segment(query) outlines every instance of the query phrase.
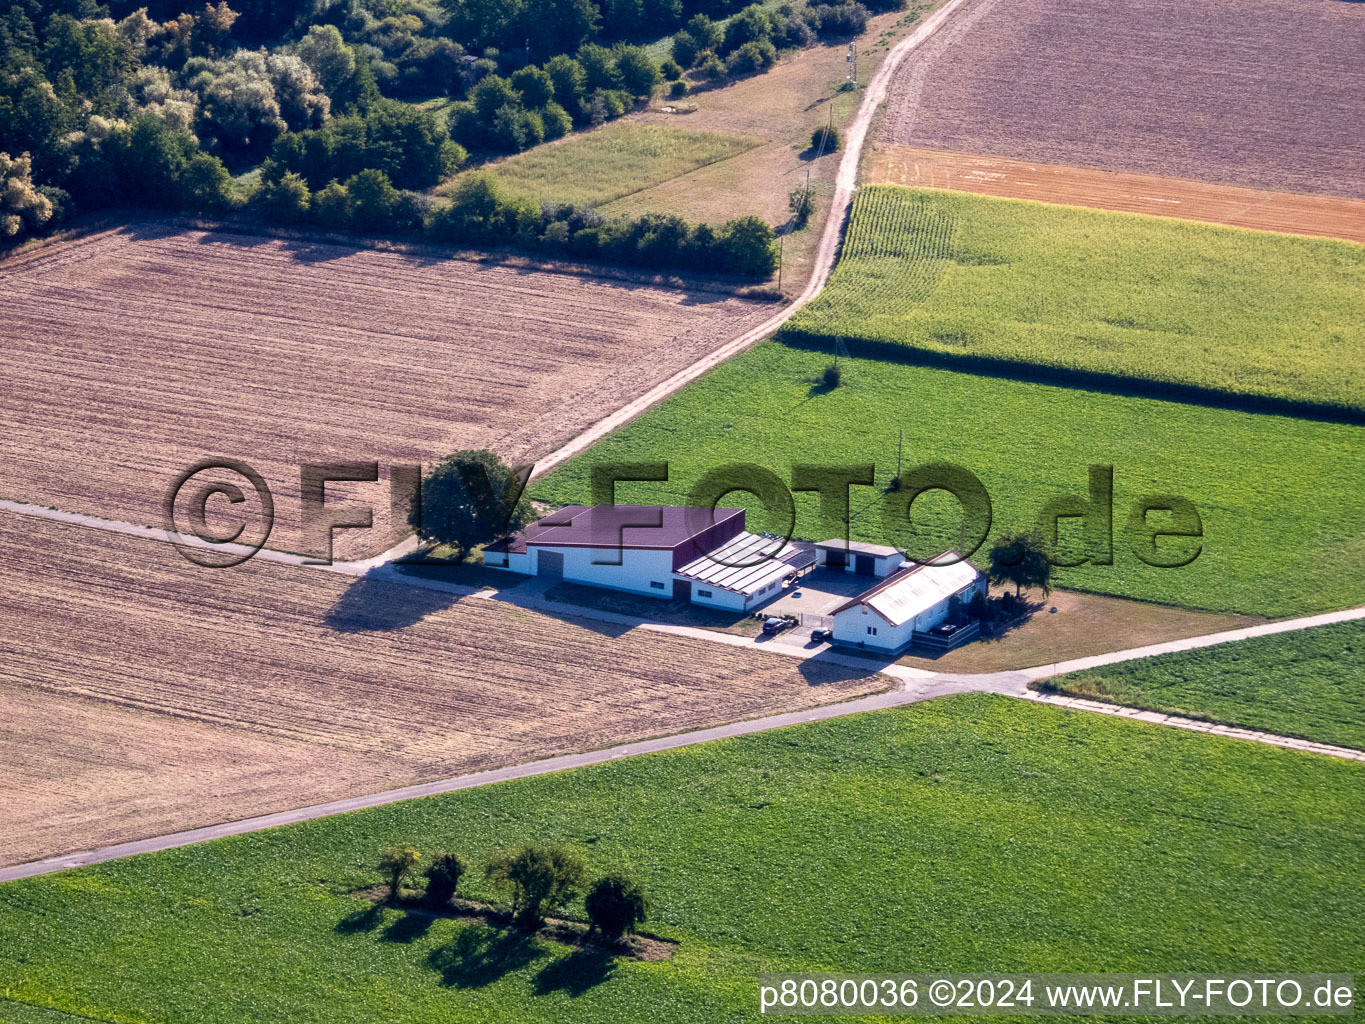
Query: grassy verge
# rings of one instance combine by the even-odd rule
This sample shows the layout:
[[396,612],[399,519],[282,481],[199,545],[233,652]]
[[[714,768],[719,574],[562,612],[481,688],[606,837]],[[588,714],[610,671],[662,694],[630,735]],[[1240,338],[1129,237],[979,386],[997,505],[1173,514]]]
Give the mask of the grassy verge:
[[487,169],[514,196],[565,204],[599,206],[702,167],[734,157],[764,142],[760,138],[652,124],[619,123],[591,132],[575,135],[559,143],[540,147],[496,163]]
[[[756,977],[762,970],[921,971],[1117,971],[1352,970],[1365,954],[1365,887],[1358,869],[1365,842],[1365,770],[1358,764],[983,695],[972,695],[367,811],[0,887],[0,986],[21,998],[114,1019],[205,1023],[328,1021],[757,1021]],[[673,958],[656,963],[602,961],[541,941],[517,942],[475,924],[405,917],[348,894],[375,881],[375,851],[388,843],[413,841],[422,852],[447,846],[479,859],[501,844],[524,839],[568,842],[585,850],[594,871],[625,866],[647,884],[655,901],[650,930],[681,943]],[[470,897],[489,895],[474,876]]]
[[972,358],[1207,389],[1247,396],[1365,410],[1365,250],[1365,246],[1144,216],[892,186],[872,186],[859,191],[840,263],[822,295],[792,319],[790,330],[813,339],[848,338],[891,350],[902,348],[954,359]]
[[[877,543],[901,539],[883,529],[883,489],[895,471],[898,441],[903,430],[904,467],[944,460],[978,476],[993,500],[992,536],[1033,525],[1049,497],[1086,494],[1088,464],[1114,466],[1114,564],[1059,569],[1054,582],[1069,588],[1199,608],[1278,617],[1350,606],[1365,600],[1365,445],[1357,427],[1041,385],[864,359],[843,360],[844,384],[830,391],[817,382],[830,357],[767,342],[723,365],[534,486],[536,498],[560,504],[587,500],[592,464],[668,460],[670,482],[619,484],[618,501],[684,504],[704,473],[731,464],[756,464],[790,483],[792,464],[877,464],[877,487],[852,487],[852,538]],[[1204,535],[1200,555],[1184,568],[1156,568],[1140,562],[1127,543],[1125,526],[1138,495],[1163,493],[1185,496],[1200,513]],[[916,523],[927,536],[920,553],[958,543],[961,515],[953,498],[933,491],[915,502]],[[796,536],[817,540],[840,534],[842,524],[822,518],[815,494],[797,494]],[[750,495],[736,491],[725,503],[750,507],[750,528],[786,529]],[[1073,551],[1071,526],[1063,525],[1063,548]]]
[[1365,622],[1352,622],[1248,640],[1227,646],[1164,655],[1058,677],[1039,685],[1045,689],[1336,744],[1365,750]]

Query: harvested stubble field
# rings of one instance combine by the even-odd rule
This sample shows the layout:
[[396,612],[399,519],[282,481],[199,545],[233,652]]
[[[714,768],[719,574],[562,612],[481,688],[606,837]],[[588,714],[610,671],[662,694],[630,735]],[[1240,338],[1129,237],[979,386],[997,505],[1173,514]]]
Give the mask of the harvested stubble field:
[[1365,62],[1365,6],[1326,0],[1186,0],[1180,4],[1159,0],[977,0],[934,37],[896,76],[881,137],[886,142],[1103,169],[1141,172],[1266,189],[1365,198]]
[[[0,265],[8,318],[0,370],[1,497],[145,524],[160,524],[162,498],[177,473],[205,458],[228,456],[254,465],[274,491],[277,520],[270,547],[299,548],[299,465],[306,462],[377,461],[383,466],[432,460],[462,447],[491,447],[509,459],[534,459],[768,315],[772,307],[714,292],[660,287],[638,281],[454,259],[441,250],[384,251],[145,223],[51,246]],[[351,558],[390,546],[386,486],[371,484],[328,488],[329,499],[356,496],[375,506],[376,530],[339,532],[337,555]]]
[[84,527],[0,513],[0,584],[6,596],[6,625],[0,655],[0,865],[557,754],[839,700],[884,688],[885,681],[871,672],[808,663],[650,632],[546,616],[493,601],[256,560],[232,570],[206,570],[185,562],[168,545]]
[[1207,222],[1260,230],[1333,238],[1365,243],[1365,200],[1261,190],[1156,175],[1106,171],[874,142],[865,168],[868,183],[941,189]]

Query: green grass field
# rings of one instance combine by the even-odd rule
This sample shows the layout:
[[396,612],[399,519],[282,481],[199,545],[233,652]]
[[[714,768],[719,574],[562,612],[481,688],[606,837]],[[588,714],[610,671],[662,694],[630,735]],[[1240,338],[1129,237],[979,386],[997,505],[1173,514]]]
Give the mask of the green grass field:
[[[1365,956],[1365,765],[985,695],[970,695],[356,813],[0,887],[0,994],[105,1020],[197,1024],[364,1022],[721,1022],[757,1020],[757,975],[768,971],[1359,971]],[[627,866],[654,894],[652,930],[681,944],[668,961],[609,963],[553,944],[507,940],[482,928],[376,910],[349,892],[374,883],[376,850],[410,840],[422,851],[453,846],[472,859],[517,840],[561,841],[584,849],[594,871]],[[490,896],[477,877],[469,894]]]
[[733,157],[765,142],[760,138],[655,125],[617,124],[574,136],[562,142],[536,148],[493,165],[487,169],[513,195],[565,204],[599,206],[699,168]]
[[[904,430],[905,468],[943,460],[968,469],[982,481],[993,502],[992,536],[1033,525],[1048,497],[1086,494],[1089,463],[1114,466],[1114,565],[1059,569],[1055,581],[1066,587],[1208,609],[1282,616],[1354,606],[1365,600],[1365,428],[1025,383],[865,359],[843,360],[845,384],[830,392],[815,384],[829,357],[768,341],[721,366],[533,486],[534,496],[561,505],[590,499],[589,470],[596,463],[667,460],[669,483],[618,485],[618,502],[684,504],[702,474],[727,464],[754,463],[790,483],[793,463],[876,463],[878,487],[852,488],[852,538],[879,543],[900,539],[882,529],[882,489],[895,471],[898,431]],[[1166,493],[1187,497],[1202,515],[1203,551],[1184,569],[1158,569],[1139,562],[1128,546],[1124,528],[1137,495]],[[961,516],[955,500],[933,491],[915,502],[915,512],[938,542],[921,545],[921,556],[957,543]],[[840,534],[840,523],[822,520],[814,494],[797,495],[796,536],[817,540]],[[756,498],[735,492],[724,503],[762,510]],[[780,530],[786,524],[751,513],[750,524]]]
[[1048,689],[1310,739],[1317,741],[1365,749],[1365,622],[1356,621],[1243,641],[1219,647],[1165,655],[1057,677],[1045,684]]
[[839,265],[822,295],[793,318],[789,330],[816,337],[839,337],[912,348],[948,356],[969,356],[1212,389],[1239,394],[1365,410],[1365,245],[942,191],[877,186],[859,190]]

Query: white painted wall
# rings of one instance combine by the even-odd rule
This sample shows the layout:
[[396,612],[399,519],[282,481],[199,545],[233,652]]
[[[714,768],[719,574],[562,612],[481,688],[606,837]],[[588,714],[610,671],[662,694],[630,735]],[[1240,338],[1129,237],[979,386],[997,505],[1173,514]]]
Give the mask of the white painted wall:
[[484,551],[484,565],[491,568],[496,568],[529,575],[532,571],[532,567],[530,551],[520,553]]
[[[546,551],[562,553],[564,557],[564,577],[566,581],[621,590],[666,599],[672,599],[673,559],[672,550],[624,550],[541,545],[534,545],[527,549],[532,555],[533,572],[539,573],[539,554]],[[619,557],[621,564],[611,565],[593,564],[594,559],[615,559]],[[650,582],[663,583],[662,589],[651,587]]]
[[[709,587],[692,580],[691,602],[701,606],[737,612],[743,612],[747,610],[748,606],[744,595],[716,587]],[[701,591],[710,591],[711,597],[703,597]]]

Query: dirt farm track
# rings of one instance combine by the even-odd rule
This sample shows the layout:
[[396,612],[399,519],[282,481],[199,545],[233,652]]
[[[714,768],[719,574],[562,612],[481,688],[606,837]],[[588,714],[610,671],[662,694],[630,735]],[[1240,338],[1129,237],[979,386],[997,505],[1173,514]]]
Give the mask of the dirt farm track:
[[[461,448],[491,447],[509,461],[536,458],[771,314],[772,306],[708,291],[666,288],[625,280],[337,245],[191,230],[153,221],[60,243],[0,264],[7,322],[0,365],[0,497],[148,525],[160,525],[162,499],[178,473],[205,458],[243,459],[263,475],[275,497],[276,524],[269,546],[299,549],[299,466],[306,462],[424,463]],[[337,557],[359,557],[391,546],[386,484],[328,485],[328,501],[361,498],[375,510],[376,530],[338,532]]]
[[5,628],[0,644],[0,779],[0,865],[569,752],[825,703],[885,688],[885,680],[868,672],[655,633],[545,616],[497,602],[258,560],[228,571],[193,567],[166,544],[0,512],[0,586],[5,594]]
[[912,147],[1114,171],[1125,171],[1277,191],[1365,198],[1365,3],[1337,0],[973,0],[900,69],[892,86],[879,141]]

